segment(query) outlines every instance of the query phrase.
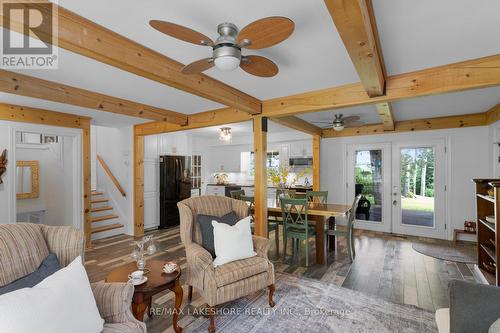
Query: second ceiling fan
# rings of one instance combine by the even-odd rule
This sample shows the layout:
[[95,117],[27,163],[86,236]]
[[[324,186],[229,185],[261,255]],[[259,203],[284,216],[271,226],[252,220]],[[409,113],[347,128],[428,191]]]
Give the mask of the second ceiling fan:
[[218,24],[217,31],[219,35],[215,42],[208,37],[198,32],[191,29],[174,23],[157,20],[150,20],[150,25],[157,30],[170,36],[191,43],[204,46],[208,46],[212,48],[212,57],[199,60],[187,65],[182,68],[182,73],[187,74],[198,74],[215,66],[219,69],[225,71],[230,71],[240,67],[245,71],[250,74],[261,77],[271,77],[276,75],[279,70],[277,65],[272,61],[267,58],[256,55],[242,55],[241,48],[252,49],[260,49],[269,47],[277,44],[288,38],[294,30],[294,22],[286,17],[273,16],[258,20],[248,25],[239,31],[236,25],[229,23]]

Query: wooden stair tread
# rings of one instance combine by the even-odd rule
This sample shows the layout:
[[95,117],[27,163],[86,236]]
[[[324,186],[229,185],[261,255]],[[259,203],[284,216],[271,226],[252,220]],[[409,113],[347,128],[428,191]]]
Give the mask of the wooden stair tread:
[[113,210],[113,207],[109,206],[105,206],[103,207],[99,207],[91,208],[90,212],[99,212],[109,210]]
[[107,199],[93,199],[95,200],[91,200],[91,204],[98,203],[102,203],[110,201]]
[[105,193],[101,191],[91,191],[91,195],[98,196],[98,195],[102,195]]
[[91,218],[91,222],[98,222],[113,219],[115,219],[119,217],[120,216],[112,214],[110,215],[106,215],[97,217],[93,217]]
[[116,223],[114,224],[113,224],[97,227],[91,229],[91,232],[92,234],[101,232],[116,229],[121,228],[124,226],[121,224]]

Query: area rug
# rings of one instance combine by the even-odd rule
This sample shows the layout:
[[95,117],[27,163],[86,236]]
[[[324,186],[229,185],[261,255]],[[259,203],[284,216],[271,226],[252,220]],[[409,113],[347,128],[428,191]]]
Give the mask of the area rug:
[[456,262],[467,263],[477,263],[477,252],[475,244],[468,244],[460,243],[447,245],[445,244],[440,244],[426,243],[420,242],[422,243],[413,243],[412,246],[414,250],[422,254],[433,257],[438,259]]
[[[313,332],[317,333],[326,332],[411,332],[420,333],[437,331],[433,313],[411,306],[395,304],[381,299],[372,297],[359,292],[318,281],[290,275],[277,273],[276,291],[275,298],[276,304],[275,308],[269,308],[267,301],[267,292],[263,291],[230,303],[219,309],[216,321],[217,332],[237,333],[260,332]],[[198,316],[185,327],[185,332],[207,332],[209,322],[206,317]]]

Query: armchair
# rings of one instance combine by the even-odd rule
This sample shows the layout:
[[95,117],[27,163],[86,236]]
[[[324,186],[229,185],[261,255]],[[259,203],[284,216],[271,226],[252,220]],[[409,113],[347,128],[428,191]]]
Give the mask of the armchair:
[[[84,238],[82,232],[72,227],[60,227],[22,223],[0,225],[0,275],[0,287],[5,285],[36,270],[42,261],[50,252],[55,253],[61,266],[65,267],[78,256],[84,257]],[[105,321],[103,333],[123,332],[128,333],[146,333],[145,325],[134,318],[130,310],[134,288],[131,284],[107,283],[95,283],[91,286],[100,315]]]
[[274,266],[267,258],[268,246],[268,238],[253,236],[253,243],[257,256],[232,262],[216,267],[212,265],[213,259],[211,254],[200,245],[202,242],[200,229],[197,222],[197,215],[201,214],[219,217],[234,211],[240,220],[248,215],[248,207],[245,202],[226,197],[214,196],[203,196],[186,199],[178,203],[180,215],[180,229],[182,241],[186,248],[187,270],[188,298],[191,302],[193,286],[200,293],[209,306],[209,313],[210,321],[209,332],[215,332],[214,308],[218,305],[237,299],[268,287],[269,291],[269,306],[274,307],[273,295],[275,290]]

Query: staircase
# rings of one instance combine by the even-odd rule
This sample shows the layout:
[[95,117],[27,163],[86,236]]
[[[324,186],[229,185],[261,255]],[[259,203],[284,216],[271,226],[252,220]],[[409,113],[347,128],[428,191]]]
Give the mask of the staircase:
[[119,223],[119,216],[114,213],[114,209],[109,201],[106,197],[103,191],[92,190],[91,195],[91,229],[92,239],[98,239],[124,233],[123,225]]

